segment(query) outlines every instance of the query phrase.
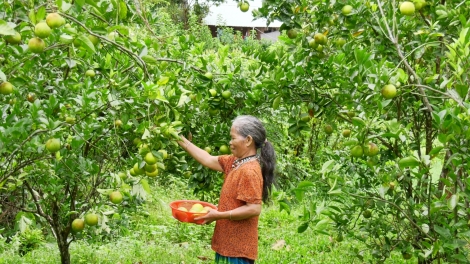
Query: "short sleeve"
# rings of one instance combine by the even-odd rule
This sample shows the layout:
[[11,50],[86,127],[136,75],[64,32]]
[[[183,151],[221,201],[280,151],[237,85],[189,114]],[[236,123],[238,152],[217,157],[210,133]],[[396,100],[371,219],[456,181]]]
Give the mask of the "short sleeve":
[[235,160],[235,157],[231,155],[220,155],[222,156],[218,156],[218,161],[222,168],[225,175],[229,175],[228,174],[232,168],[233,161]]
[[262,204],[262,187],[263,183],[262,176],[257,173],[253,170],[248,170],[243,172],[240,176],[237,189],[238,191],[237,199],[252,204]]

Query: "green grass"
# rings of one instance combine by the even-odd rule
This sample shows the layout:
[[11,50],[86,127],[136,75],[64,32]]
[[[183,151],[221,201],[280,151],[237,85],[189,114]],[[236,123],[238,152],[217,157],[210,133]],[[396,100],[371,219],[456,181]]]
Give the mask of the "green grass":
[[[177,190],[155,190],[154,200],[146,205],[150,215],[146,217],[142,215],[133,217],[132,231],[126,236],[121,236],[109,242],[98,242],[91,239],[86,240],[82,239],[72,243],[70,250],[72,263],[147,263],[211,263],[214,258],[214,253],[209,246],[213,230],[213,225],[202,226],[180,223],[172,218],[168,205],[170,201],[184,198],[191,199],[189,192],[183,193]],[[295,208],[289,216],[285,211],[280,212],[275,204],[274,206],[264,207],[260,220],[259,258],[257,263],[375,263],[371,257],[366,253],[362,261],[354,256],[354,248],[364,248],[360,243],[347,237],[340,243],[332,242],[328,236],[315,234],[309,229],[301,234],[297,233],[297,228],[300,224],[297,215],[301,211]],[[15,249],[15,243],[4,244],[5,250],[0,253],[0,263],[60,263],[59,253],[54,241],[50,240],[38,249],[33,251],[22,257],[18,255]],[[402,261],[401,255],[397,252],[393,254],[385,263],[417,263],[413,259],[407,262]],[[272,249],[273,244],[281,240],[286,242],[278,249]]]

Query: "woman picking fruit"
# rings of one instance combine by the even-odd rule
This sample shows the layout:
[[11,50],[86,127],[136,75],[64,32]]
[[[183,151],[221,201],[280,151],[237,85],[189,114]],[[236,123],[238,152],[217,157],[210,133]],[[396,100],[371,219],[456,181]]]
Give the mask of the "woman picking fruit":
[[224,173],[224,182],[222,187],[218,206],[218,210],[211,210],[205,215],[194,220],[203,219],[205,225],[217,221],[212,239],[212,249],[216,252],[215,263],[236,263],[243,264],[254,263],[258,253],[258,220],[262,207],[262,202],[267,202],[274,179],[275,153],[272,144],[267,141],[265,128],[260,120],[255,117],[243,115],[238,117],[233,121],[230,133],[231,137],[230,148],[232,155],[213,156],[193,144],[184,137],[178,142],[196,161],[209,168]]

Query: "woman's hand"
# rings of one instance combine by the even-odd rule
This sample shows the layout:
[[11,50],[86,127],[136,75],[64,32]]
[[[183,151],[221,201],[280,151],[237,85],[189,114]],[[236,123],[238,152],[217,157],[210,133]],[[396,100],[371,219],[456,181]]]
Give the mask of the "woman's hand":
[[221,219],[220,217],[220,215],[222,213],[217,210],[213,209],[209,209],[208,213],[204,215],[197,218],[194,218],[194,220],[200,220],[204,219],[204,222],[201,224],[209,224],[213,222],[214,221]]
[[211,156],[209,153],[193,144],[187,139],[183,136],[180,135],[181,140],[177,142],[186,152],[190,154],[193,158],[204,166],[209,168],[213,170],[220,171],[222,172],[223,170],[221,166],[218,161],[218,156]]

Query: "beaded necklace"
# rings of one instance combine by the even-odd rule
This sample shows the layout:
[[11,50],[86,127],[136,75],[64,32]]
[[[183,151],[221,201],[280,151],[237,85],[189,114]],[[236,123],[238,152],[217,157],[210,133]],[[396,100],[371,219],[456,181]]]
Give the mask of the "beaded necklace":
[[249,156],[241,159],[237,159],[233,162],[232,167],[233,170],[235,170],[239,168],[239,167],[245,163],[250,161],[254,159],[258,159],[257,155],[251,155],[253,156]]

